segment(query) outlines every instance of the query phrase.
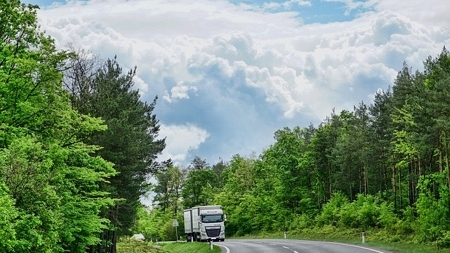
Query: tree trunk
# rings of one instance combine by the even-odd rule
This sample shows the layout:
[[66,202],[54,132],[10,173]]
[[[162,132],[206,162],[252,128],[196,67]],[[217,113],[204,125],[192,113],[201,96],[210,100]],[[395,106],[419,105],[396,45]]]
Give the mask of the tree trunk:
[[391,179],[392,184],[392,188],[394,200],[394,209],[396,213],[397,210],[397,202],[396,185],[396,177],[395,168],[395,164],[393,164],[392,167],[392,181]]
[[364,195],[367,196],[368,194],[368,170],[367,166],[364,166],[364,186],[365,190]]
[[408,182],[408,193],[409,205],[412,206],[413,202],[413,171],[414,161],[412,161],[408,167],[408,175],[409,173]]
[[398,171],[398,179],[399,195],[399,209],[401,210],[403,206],[402,199],[402,181],[401,183],[402,172],[401,167]]
[[445,153],[446,151],[445,158],[447,174],[447,185],[449,188],[450,190],[450,175],[449,160],[448,147],[448,143],[446,140],[445,145]]
[[329,195],[329,199],[331,198],[332,194],[332,186],[331,171],[331,166],[329,163],[328,168],[328,179]]
[[439,140],[440,138],[439,148],[438,146],[439,152],[439,172],[442,173],[443,171],[443,163],[442,150],[442,146],[441,148],[442,144],[441,145],[442,141],[442,138],[440,135]]
[[361,169],[358,165],[358,169],[359,183],[359,193],[360,195],[363,191],[362,189],[363,187],[363,178],[364,176],[362,172],[361,173]]

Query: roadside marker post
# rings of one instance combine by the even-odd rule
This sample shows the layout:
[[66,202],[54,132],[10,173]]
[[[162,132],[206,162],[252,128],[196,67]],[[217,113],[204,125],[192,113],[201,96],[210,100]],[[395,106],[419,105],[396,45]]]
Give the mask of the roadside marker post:
[[362,244],[365,244],[365,231],[362,231]]
[[173,226],[175,227],[176,231],[176,242],[178,242],[178,233],[177,229],[179,225],[177,219],[174,219],[173,222]]

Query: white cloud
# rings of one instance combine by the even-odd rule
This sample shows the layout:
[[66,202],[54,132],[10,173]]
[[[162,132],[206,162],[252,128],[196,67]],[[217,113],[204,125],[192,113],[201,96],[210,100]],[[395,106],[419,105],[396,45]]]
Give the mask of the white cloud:
[[[329,115],[332,109],[351,109],[379,88],[385,88],[391,84],[405,59],[414,68],[421,68],[422,61],[429,55],[436,55],[450,39],[450,20],[446,17],[450,11],[450,6],[442,0],[423,1],[413,0],[405,2],[388,0],[352,1],[340,1],[348,4],[349,8],[373,8],[351,21],[322,24],[302,24],[296,13],[291,11],[274,13],[265,12],[247,5],[234,5],[225,0],[113,0],[92,0],[81,2],[72,1],[65,5],[39,10],[39,16],[43,27],[62,46],[70,43],[106,57],[117,55],[120,62],[127,69],[138,66],[136,82],[144,97],[163,96],[158,105],[162,118],[169,110],[186,112],[191,102],[197,102],[192,110],[202,111],[191,115],[188,122],[196,123],[196,127],[177,121],[185,116],[174,113],[163,121],[167,136],[182,136],[187,139],[168,137],[166,156],[180,161],[186,158],[186,154],[213,139],[220,143],[218,152],[240,152],[243,148],[236,136],[249,136],[238,131],[254,131],[262,128],[256,125],[247,128],[237,127],[228,130],[227,139],[211,138],[207,136],[224,134],[216,129],[222,125],[208,126],[217,123],[209,118],[214,116],[210,111],[230,114],[220,117],[244,124],[274,124],[263,130],[268,131],[275,127],[282,128],[285,123],[306,125],[310,122],[301,122],[306,115],[318,121]],[[245,113],[240,119],[235,119],[236,111],[214,109],[225,105],[238,110],[245,107]],[[286,6],[297,4],[309,5],[307,1],[291,1],[285,1]],[[272,131],[263,135],[273,135]],[[232,127],[233,123],[223,124]]]
[[193,149],[197,149],[201,144],[205,142],[210,135],[207,131],[199,127],[192,124],[176,125],[167,125],[161,124],[159,136],[162,138],[166,138],[166,148],[163,153],[158,159],[163,160],[171,159],[175,164],[182,162],[184,162],[189,151]]
[[173,99],[189,99],[189,91],[195,91],[198,89],[194,86],[190,86],[186,85],[182,82],[178,82],[176,86],[172,87],[170,93],[166,90],[164,95],[163,98],[170,103],[171,103]]
[[402,1],[380,0],[371,0],[366,3],[366,6],[370,6],[374,8],[377,12],[388,10],[399,14],[417,22],[427,26],[431,30],[436,29],[436,25],[443,28],[448,29],[450,25],[450,21],[448,18],[448,14],[450,10],[450,4],[445,0],[434,0],[430,1],[414,0]]

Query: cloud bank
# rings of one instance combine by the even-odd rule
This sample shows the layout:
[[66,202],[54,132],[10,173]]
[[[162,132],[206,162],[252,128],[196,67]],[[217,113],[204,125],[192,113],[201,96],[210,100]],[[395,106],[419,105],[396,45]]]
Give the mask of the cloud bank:
[[196,154],[213,162],[219,157],[227,159],[237,153],[245,155],[254,151],[258,153],[271,144],[273,132],[285,126],[306,126],[311,122],[317,124],[333,110],[351,109],[362,100],[370,103],[371,95],[379,88],[384,89],[390,86],[405,60],[412,68],[420,68],[423,60],[429,55],[436,55],[450,40],[449,5],[440,0],[403,2],[386,0],[342,1],[350,11],[358,8],[361,12],[352,21],[304,24],[301,14],[292,10],[296,6],[314,7],[315,1],[268,2],[257,8],[248,4],[234,4],[224,0],[113,0],[92,0],[88,1],[71,1],[39,10],[39,17],[43,29],[54,38],[61,48],[70,44],[89,50],[105,58],[116,56],[125,69],[138,65],[136,84],[145,100],[150,100],[159,95],[156,112],[162,124],[160,136],[167,137],[167,148],[162,157],[187,164]]

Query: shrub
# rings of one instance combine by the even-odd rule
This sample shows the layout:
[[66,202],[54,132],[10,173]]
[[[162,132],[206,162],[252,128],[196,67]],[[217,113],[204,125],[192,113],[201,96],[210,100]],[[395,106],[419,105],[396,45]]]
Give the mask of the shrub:
[[360,227],[360,224],[358,218],[358,213],[356,209],[356,205],[353,203],[348,203],[343,206],[342,207],[339,214],[340,218],[340,220],[339,225],[343,227],[350,228],[356,228]]
[[377,220],[377,225],[390,231],[394,230],[395,225],[399,220],[397,216],[395,214],[393,210],[392,204],[384,203],[382,203],[379,209],[379,216]]
[[317,216],[316,221],[318,226],[331,225],[335,226],[338,224],[339,220],[339,214],[341,207],[349,203],[349,201],[347,197],[343,194],[339,192],[335,193],[328,203],[323,206],[323,209],[321,213]]

